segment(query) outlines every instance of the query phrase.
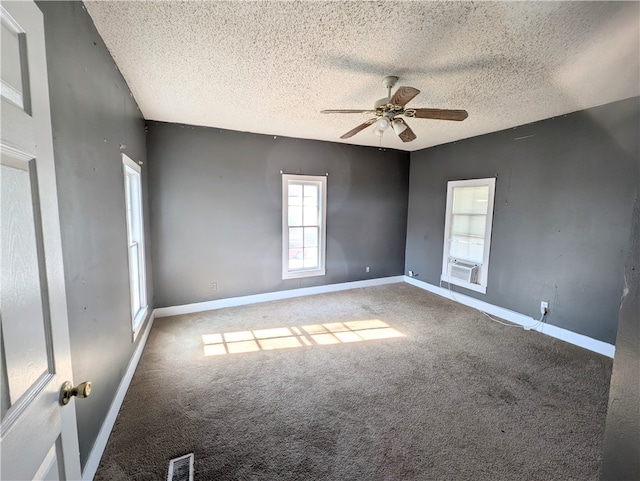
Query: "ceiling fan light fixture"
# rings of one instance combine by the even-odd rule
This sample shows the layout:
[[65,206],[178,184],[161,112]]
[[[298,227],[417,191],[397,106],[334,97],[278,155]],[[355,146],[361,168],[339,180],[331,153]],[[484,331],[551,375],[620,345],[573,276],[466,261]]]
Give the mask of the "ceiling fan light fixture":
[[407,128],[407,125],[401,120],[396,119],[392,121],[392,127],[394,131],[398,136],[404,132]]
[[374,135],[379,136],[377,137],[382,137],[384,133],[384,130],[379,129],[377,125],[376,125],[373,130]]
[[376,129],[383,131],[387,129],[388,129],[391,124],[390,120],[387,117],[383,116],[376,123]]

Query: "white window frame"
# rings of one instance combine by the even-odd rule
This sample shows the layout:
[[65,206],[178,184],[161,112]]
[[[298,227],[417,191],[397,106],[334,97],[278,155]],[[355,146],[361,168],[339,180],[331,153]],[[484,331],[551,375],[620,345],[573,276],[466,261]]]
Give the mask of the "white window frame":
[[[447,198],[445,220],[444,242],[441,279],[449,284],[453,284],[468,289],[486,294],[487,289],[490,249],[493,215],[495,192],[495,178],[484,178],[477,179],[449,181],[447,185]],[[484,240],[483,264],[479,264],[478,280],[478,284],[469,282],[449,276],[449,264],[450,238],[452,222],[453,196],[453,189],[457,187],[478,187],[481,186],[489,186],[489,191]]]
[[[325,275],[326,271],[325,267],[326,259],[326,210],[327,188],[327,176],[321,176],[282,174],[282,237],[283,241],[282,248],[282,279],[291,279]],[[319,186],[319,235],[318,242],[319,264],[317,268],[313,268],[289,270],[289,244],[288,205],[288,188],[291,183],[306,184],[311,184]]]
[[[130,298],[133,340],[135,340],[142,326],[148,312],[146,274],[144,230],[143,205],[141,174],[141,167],[123,152],[122,157],[124,176],[124,182],[127,237],[127,256],[129,271]],[[133,251],[137,252],[137,273],[133,272],[132,259]],[[137,274],[138,289],[133,288],[136,284],[135,274]],[[135,229],[130,227],[136,222]]]

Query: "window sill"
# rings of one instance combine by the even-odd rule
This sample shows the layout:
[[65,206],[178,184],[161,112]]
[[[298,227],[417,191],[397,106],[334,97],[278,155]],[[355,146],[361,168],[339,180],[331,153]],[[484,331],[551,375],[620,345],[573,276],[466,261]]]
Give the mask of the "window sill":
[[441,281],[467,289],[482,293],[482,294],[486,294],[486,286],[467,282],[460,280],[447,277],[449,276],[441,276]]
[[308,277],[321,276],[325,275],[325,269],[314,269],[312,270],[290,271],[283,272],[282,277],[283,280],[302,278]]

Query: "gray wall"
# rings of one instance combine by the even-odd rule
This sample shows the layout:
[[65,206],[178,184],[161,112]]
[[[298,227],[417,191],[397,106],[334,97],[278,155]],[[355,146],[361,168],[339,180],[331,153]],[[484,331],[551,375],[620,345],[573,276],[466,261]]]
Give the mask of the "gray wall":
[[495,133],[412,153],[406,259],[406,268],[419,274],[418,280],[440,286],[447,180],[497,177],[487,295],[456,288],[468,295],[537,318],[541,299],[551,302],[548,323],[610,343],[615,343],[625,254],[629,237],[634,196],[638,187],[637,172],[640,167],[638,137],[640,114],[638,97],[623,101]]
[[[638,188],[638,98],[412,154],[408,220],[409,153],[149,122],[150,191],[152,208],[145,204],[145,216],[153,221],[153,232],[147,231],[148,278],[152,280],[150,253],[154,252],[157,306],[165,306],[284,289],[401,274],[405,265],[404,252],[406,232],[406,268],[420,273],[420,279],[438,285],[441,265],[446,180],[498,175],[488,295],[468,294],[536,317],[540,299],[551,300],[550,323],[609,342],[614,342],[634,191]],[[121,148],[133,159],[143,161],[145,200],[147,184],[144,120],[81,2],[37,2],[44,13],[54,140],[72,354],[75,381],[90,380],[95,384],[91,398],[77,403],[81,461],[84,466],[136,345],[131,342]],[[280,277],[281,233],[280,171],[313,174],[329,173],[327,276],[282,282]],[[629,392],[637,401],[638,341],[638,288],[637,265],[628,297],[621,311],[603,473],[614,473],[615,452],[633,449],[633,431],[618,439],[615,434],[629,417],[634,404],[615,405],[616,396]],[[630,259],[638,260],[637,235]],[[210,291],[210,282],[218,282],[218,292]],[[150,285],[148,294],[153,309],[153,291]]]
[[44,14],[55,162],[56,166],[72,358],[75,382],[93,381],[93,390],[90,398],[76,402],[81,461],[84,465],[104,420],[135,347],[131,335],[123,174],[120,148],[134,160],[145,161],[146,155],[144,121],[125,83],[81,2],[37,2]]
[[622,295],[616,345],[616,350],[611,381],[609,405],[605,431],[603,463],[601,473],[601,481],[620,480],[640,480],[640,192],[636,197],[634,214],[625,274],[624,290]]
[[[151,218],[153,245],[155,303],[157,307],[178,305],[266,292],[397,275],[403,274],[406,227],[409,163],[409,153],[323,142],[286,138],[148,121],[148,142]],[[281,280],[282,232],[281,172],[322,175],[328,172],[327,231],[327,259],[325,276],[288,280]],[[214,293],[209,286],[215,281],[219,289]]]

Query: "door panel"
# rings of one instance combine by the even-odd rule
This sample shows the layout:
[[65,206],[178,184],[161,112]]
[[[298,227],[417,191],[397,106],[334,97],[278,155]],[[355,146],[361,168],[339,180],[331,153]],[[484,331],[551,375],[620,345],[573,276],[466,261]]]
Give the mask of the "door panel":
[[[20,68],[21,54],[20,43],[20,34],[5,21],[3,21],[1,27],[1,60],[2,80],[5,85],[3,94],[8,97],[11,97],[16,104],[23,105],[22,98],[22,72]],[[7,93],[8,89],[13,90],[12,94]]]
[[24,31],[13,19],[10,15],[2,15],[1,30],[1,67],[2,75],[1,88],[2,96],[13,103],[30,114],[29,80],[28,69],[26,35]]
[[43,305],[43,300],[46,295],[42,288],[47,282],[41,282],[41,273],[44,269],[38,254],[39,248],[36,230],[41,228],[33,210],[39,205],[32,191],[32,179],[28,163],[21,161],[13,161],[3,156],[0,168],[0,227],[3,233],[2,238],[1,284],[0,303],[2,307],[2,327],[4,346],[3,366],[7,375],[10,404],[14,405],[37,381],[41,376],[52,372],[47,351],[47,337]]
[[37,480],[50,481],[61,479],[64,477],[64,473],[59,471],[61,466],[58,460],[59,442],[55,442],[57,443],[50,449],[34,477]]
[[68,327],[49,106],[43,21],[41,12],[32,1],[3,3],[0,9],[2,24],[2,56],[0,162],[0,226],[1,230],[0,259],[2,288],[0,292],[0,329],[1,338],[0,373],[2,382],[0,444],[1,465],[0,478],[15,480],[52,479],[81,479],[74,400],[63,408],[60,402],[60,388],[66,380],[72,381]]

